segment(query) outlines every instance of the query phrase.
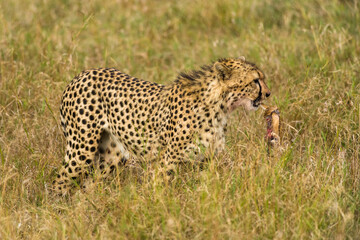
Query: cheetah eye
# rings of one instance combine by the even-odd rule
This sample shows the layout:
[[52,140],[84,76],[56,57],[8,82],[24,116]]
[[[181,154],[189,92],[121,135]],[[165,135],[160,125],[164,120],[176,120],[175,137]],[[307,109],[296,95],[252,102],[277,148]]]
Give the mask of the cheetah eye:
[[254,79],[254,82],[257,84],[259,84],[259,79],[257,78],[258,79]]

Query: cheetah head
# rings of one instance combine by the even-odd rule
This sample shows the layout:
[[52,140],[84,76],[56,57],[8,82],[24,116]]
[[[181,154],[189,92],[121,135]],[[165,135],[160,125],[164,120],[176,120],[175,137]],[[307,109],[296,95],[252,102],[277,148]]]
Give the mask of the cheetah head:
[[222,96],[229,112],[230,112],[240,106],[244,106],[248,110],[257,110],[263,100],[264,100],[270,96],[270,91],[264,81],[265,77],[262,71],[256,67],[256,65],[248,62],[242,57],[236,58],[221,59],[214,64],[214,69],[217,76],[217,83],[221,88]]

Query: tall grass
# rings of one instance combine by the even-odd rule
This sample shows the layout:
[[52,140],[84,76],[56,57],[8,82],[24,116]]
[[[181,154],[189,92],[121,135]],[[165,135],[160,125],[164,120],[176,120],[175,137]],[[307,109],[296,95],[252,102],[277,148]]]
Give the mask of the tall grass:
[[[277,1],[273,0],[236,1],[226,0],[204,1],[128,1],[79,1],[14,0],[0,2],[0,239],[126,239],[338,239],[360,239],[360,94],[360,3],[356,0]],[[165,184],[147,169],[141,175],[130,171],[108,183],[99,183],[88,193],[79,192],[69,199],[53,198],[47,191],[63,159],[65,144],[59,124],[59,103],[62,92],[73,76],[85,68],[115,67],[134,76],[165,84],[173,80],[179,71],[191,69],[221,57],[244,56],[258,65],[267,75],[267,81],[272,91],[271,103],[279,107],[283,121],[283,143],[280,150],[268,154],[264,139],[265,124],[261,111],[248,113],[240,109],[232,115],[225,155],[211,160],[203,171],[187,170],[178,174],[174,182]]]

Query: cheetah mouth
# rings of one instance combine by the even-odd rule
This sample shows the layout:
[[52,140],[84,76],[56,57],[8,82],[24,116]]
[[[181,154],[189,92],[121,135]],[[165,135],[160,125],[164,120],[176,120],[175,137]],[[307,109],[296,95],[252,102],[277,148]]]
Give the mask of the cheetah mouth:
[[254,100],[252,102],[253,107],[258,108],[261,104],[261,97],[259,97]]
[[258,108],[260,106],[261,102],[261,100],[256,99],[252,101],[252,103],[253,107]]
[[259,100],[258,98],[254,100],[247,98],[242,98],[228,104],[228,109],[229,113],[230,113],[239,107],[239,106],[243,106],[246,110],[250,111],[255,110],[257,110],[262,103],[262,101],[259,97]]

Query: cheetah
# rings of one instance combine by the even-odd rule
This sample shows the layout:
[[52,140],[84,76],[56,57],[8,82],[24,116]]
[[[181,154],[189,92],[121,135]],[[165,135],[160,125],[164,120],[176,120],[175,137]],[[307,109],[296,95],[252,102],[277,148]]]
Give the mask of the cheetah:
[[264,99],[270,97],[270,91],[265,82],[265,74],[254,64],[247,61],[242,57],[219,59],[211,64],[203,66],[199,69],[188,72],[181,72],[174,81],[167,85],[163,85],[135,78],[113,68],[103,68],[83,71],[70,82],[62,96],[60,111],[62,127],[66,141],[66,153],[64,163],[54,182],[54,190],[60,194],[67,194],[75,182],[80,186],[94,169],[100,171],[101,175],[105,178],[114,170],[126,165],[127,161],[138,161],[142,159],[160,161],[159,165],[167,173],[171,173],[177,164],[190,161],[194,161],[206,153],[219,154],[224,150],[226,129],[229,114],[242,105],[247,110],[256,110]]

